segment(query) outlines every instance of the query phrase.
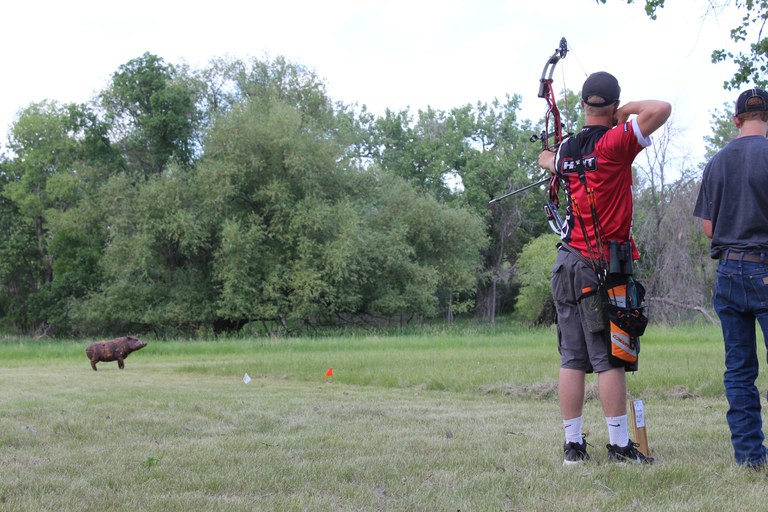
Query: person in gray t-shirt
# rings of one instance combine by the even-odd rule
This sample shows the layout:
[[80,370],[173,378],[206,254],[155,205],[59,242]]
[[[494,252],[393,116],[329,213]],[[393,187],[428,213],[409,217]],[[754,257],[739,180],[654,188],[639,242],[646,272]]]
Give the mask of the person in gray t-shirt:
[[755,322],[759,322],[768,347],[768,138],[768,93],[760,89],[751,89],[741,93],[736,103],[734,122],[740,134],[716,154],[705,167],[693,215],[701,219],[704,232],[711,240],[711,257],[719,260],[713,300],[715,309],[721,321],[725,348],[725,362],[724,385],[729,407],[726,417],[729,425],[735,460],[738,464],[753,468],[766,467],[768,450],[764,445],[761,414],[760,393],[755,384],[759,371]]

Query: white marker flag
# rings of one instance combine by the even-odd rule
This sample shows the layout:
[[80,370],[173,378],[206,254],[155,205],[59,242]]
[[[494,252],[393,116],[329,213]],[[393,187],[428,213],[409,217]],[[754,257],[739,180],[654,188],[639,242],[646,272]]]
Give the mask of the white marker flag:
[[246,373],[245,374],[243,378],[243,382],[246,384],[248,384],[251,380],[250,376]]

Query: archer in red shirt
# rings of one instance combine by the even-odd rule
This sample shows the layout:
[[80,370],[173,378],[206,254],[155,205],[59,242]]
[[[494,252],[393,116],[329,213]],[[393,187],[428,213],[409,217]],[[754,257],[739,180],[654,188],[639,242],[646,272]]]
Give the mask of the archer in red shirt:
[[609,433],[608,459],[645,463],[653,461],[637,450],[627,431],[627,392],[625,366],[618,366],[611,359],[603,332],[593,332],[589,328],[586,309],[582,301],[585,289],[597,289],[600,281],[590,260],[610,261],[605,249],[609,241],[631,242],[632,259],[640,258],[631,236],[632,220],[632,164],[638,153],[650,143],[649,136],[664,124],[671,114],[671,104],[656,100],[633,101],[619,107],[620,87],[615,77],[604,71],[589,75],[582,88],[581,105],[586,114],[585,128],[578,134],[563,141],[556,153],[544,150],[539,156],[539,166],[557,174],[564,184],[568,198],[567,217],[560,237],[573,252],[561,246],[552,273],[552,291],[557,313],[558,347],[561,357],[558,387],[561,414],[565,431],[564,464],[577,464],[588,458],[582,431],[582,414],[585,397],[585,379],[587,373],[597,372],[599,397]]

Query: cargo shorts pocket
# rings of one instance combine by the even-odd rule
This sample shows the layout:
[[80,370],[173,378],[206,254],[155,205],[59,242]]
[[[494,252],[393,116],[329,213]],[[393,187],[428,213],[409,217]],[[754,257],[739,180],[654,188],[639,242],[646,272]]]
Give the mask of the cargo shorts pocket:
[[590,333],[599,333],[604,331],[606,326],[606,322],[604,310],[603,298],[601,293],[599,293],[599,288],[588,286],[581,290],[581,293],[577,300],[581,314]]
[[565,284],[564,268],[562,263],[558,262],[553,265],[551,270],[552,274],[551,279],[551,286],[552,296],[555,303],[563,303],[567,301],[568,297],[568,293]]

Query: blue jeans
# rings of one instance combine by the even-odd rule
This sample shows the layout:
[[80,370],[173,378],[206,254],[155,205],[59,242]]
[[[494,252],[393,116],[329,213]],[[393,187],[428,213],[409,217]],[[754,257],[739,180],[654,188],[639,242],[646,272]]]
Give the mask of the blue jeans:
[[714,298],[714,307],[720,319],[724,338],[725,357],[724,388],[729,407],[726,417],[730,430],[735,459],[738,464],[751,466],[765,464],[768,451],[763,444],[764,436],[762,429],[760,394],[755,384],[759,371],[759,363],[757,354],[755,321],[759,322],[768,347],[768,261],[756,262],[722,259],[717,270]]

